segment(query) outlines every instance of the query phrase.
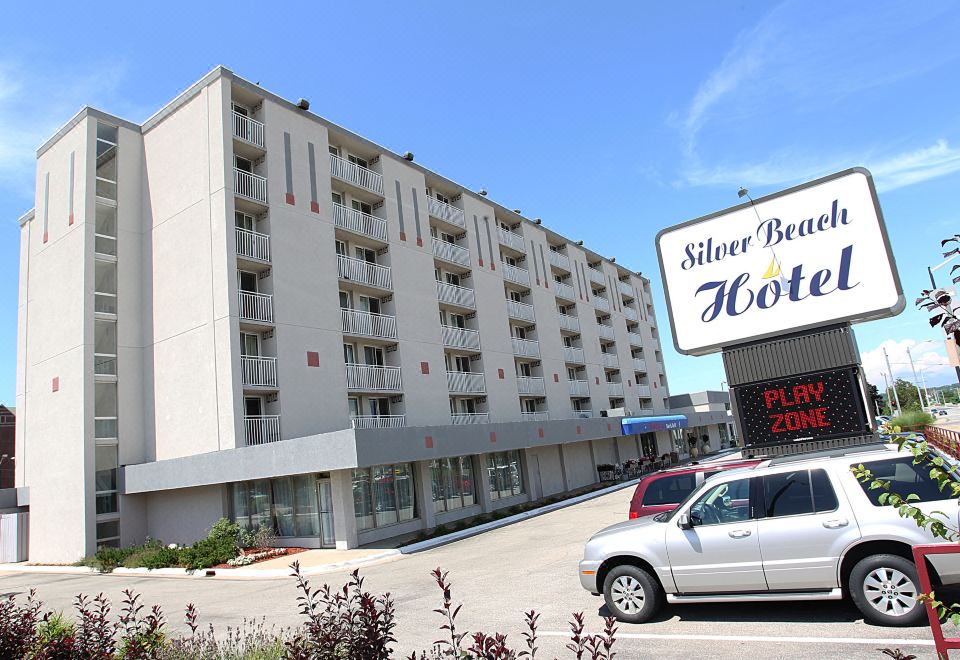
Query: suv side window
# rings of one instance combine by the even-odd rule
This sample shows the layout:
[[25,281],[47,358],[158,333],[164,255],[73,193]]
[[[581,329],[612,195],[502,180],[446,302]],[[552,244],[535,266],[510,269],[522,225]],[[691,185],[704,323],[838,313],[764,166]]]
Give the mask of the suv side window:
[[684,500],[694,489],[696,485],[696,475],[692,473],[667,476],[652,481],[647,487],[643,497],[642,506],[652,506],[677,504]]
[[797,470],[799,471],[763,476],[762,480],[763,514],[768,518],[801,515],[833,510],[838,506],[836,495],[824,470]]
[[707,489],[689,509],[690,518],[695,526],[704,526],[745,521],[751,519],[750,494],[750,479],[742,479],[735,481],[723,483]]
[[937,482],[929,477],[929,468],[922,464],[914,466],[912,457],[903,457],[891,460],[867,462],[862,465],[873,474],[875,479],[890,482],[889,491],[882,488],[870,489],[870,482],[860,482],[860,486],[874,506],[880,506],[879,497],[884,492],[892,492],[904,497],[911,494],[917,495],[920,502],[934,501],[950,499],[949,495],[940,491]]

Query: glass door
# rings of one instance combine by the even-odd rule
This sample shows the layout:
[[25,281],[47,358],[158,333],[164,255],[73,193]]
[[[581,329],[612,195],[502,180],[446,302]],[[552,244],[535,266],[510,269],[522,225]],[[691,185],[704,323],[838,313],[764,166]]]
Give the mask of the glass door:
[[320,534],[321,546],[325,548],[335,548],[333,512],[331,483],[329,479],[318,479],[317,483],[319,502],[320,528]]

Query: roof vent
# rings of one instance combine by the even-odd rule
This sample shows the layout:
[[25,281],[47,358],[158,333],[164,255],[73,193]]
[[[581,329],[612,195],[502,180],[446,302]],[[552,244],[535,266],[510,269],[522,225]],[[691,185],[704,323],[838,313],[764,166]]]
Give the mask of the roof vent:
[[297,103],[297,107],[302,110],[309,110],[310,105],[309,101],[303,98],[300,98]]
[[583,245],[583,240],[580,240],[576,242],[576,245],[581,246]]
[[513,212],[518,215],[520,215],[521,214],[521,210],[519,209],[513,209]]
[[408,161],[412,162],[414,159],[414,154],[409,151],[404,153],[403,158]]
[[487,190],[483,188],[481,188],[478,194],[482,196],[487,196]]
[[534,222],[536,223],[534,224],[541,225],[542,223],[542,222],[541,218],[535,218]]

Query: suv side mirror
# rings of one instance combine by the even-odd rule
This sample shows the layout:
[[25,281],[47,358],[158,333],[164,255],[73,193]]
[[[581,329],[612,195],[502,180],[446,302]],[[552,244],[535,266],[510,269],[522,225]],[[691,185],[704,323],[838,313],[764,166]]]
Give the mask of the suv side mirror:
[[678,523],[678,527],[682,529],[687,530],[692,529],[694,525],[690,517],[687,513],[682,513],[679,517]]

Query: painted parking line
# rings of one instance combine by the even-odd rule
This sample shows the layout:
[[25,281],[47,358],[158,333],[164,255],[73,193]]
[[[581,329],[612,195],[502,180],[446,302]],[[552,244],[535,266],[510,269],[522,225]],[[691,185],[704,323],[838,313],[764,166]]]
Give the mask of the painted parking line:
[[[762,636],[748,635],[739,636],[734,635],[631,633],[617,632],[616,639],[658,640],[734,642],[833,644],[858,645],[875,645],[934,646],[934,641],[923,639],[873,638],[815,637]],[[551,637],[570,637],[570,631],[537,631],[538,636]]]

